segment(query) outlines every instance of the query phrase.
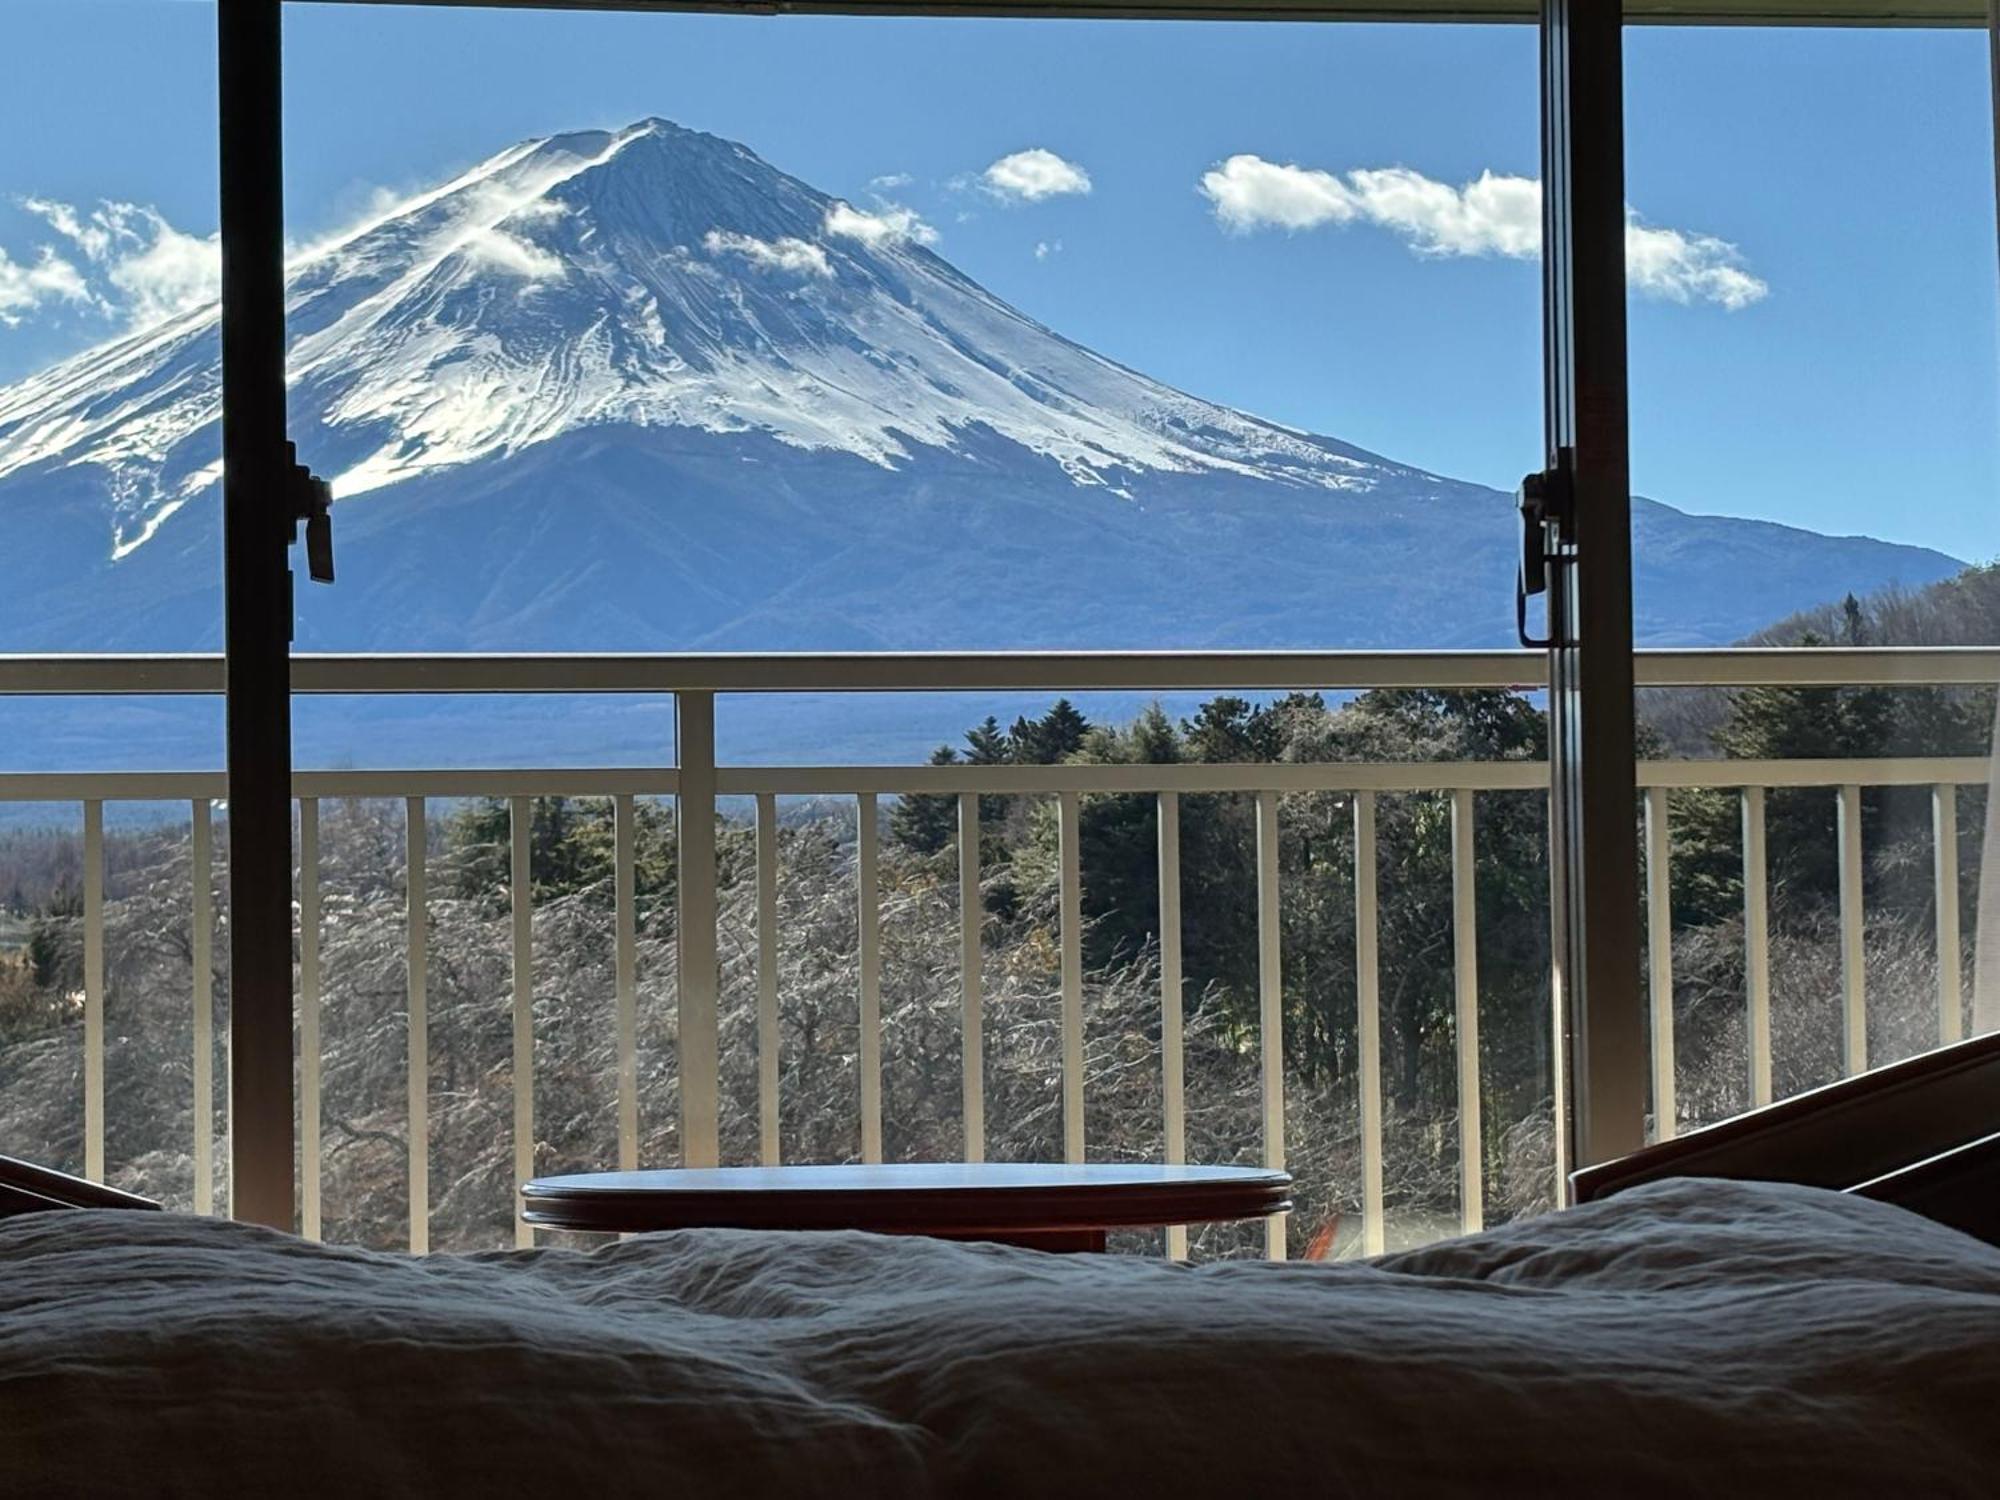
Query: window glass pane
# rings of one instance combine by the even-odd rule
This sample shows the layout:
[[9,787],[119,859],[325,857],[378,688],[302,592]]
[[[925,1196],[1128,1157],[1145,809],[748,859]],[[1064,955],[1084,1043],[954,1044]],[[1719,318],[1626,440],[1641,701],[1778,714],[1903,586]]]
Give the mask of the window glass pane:
[[[1993,708],[1991,686],[1940,682],[1933,661],[1829,660],[1835,648],[2000,646],[1996,311],[1989,57],[1981,31],[1628,30],[1629,267],[1637,594],[1642,642],[1789,648],[1764,686],[1683,688],[1642,694],[1643,751],[1666,790],[1652,808],[1670,864],[1655,933],[1671,925],[1674,1122],[1683,1129],[1936,1045],[1966,1027]],[[1677,590],[1662,568],[1688,541],[1691,516],[1719,516],[1765,559],[1755,628],[1709,616],[1710,596]],[[1654,957],[1655,1050],[1665,1043],[1667,969]],[[1741,779],[1694,764],[1719,758],[1758,761]],[[1698,775],[1723,787],[1684,789]]]
[[[1325,1228],[1342,1254],[1527,1210],[1549,1201],[1546,927],[1536,704],[1474,674],[1404,683],[1367,652],[1508,644],[1513,479],[1541,447],[1534,36],[1531,28],[1114,24],[604,15],[299,6],[286,13],[290,412],[301,458],[334,483],[339,586],[298,588],[300,651],[721,652],[1306,648],[1364,653],[1310,681],[1011,684],[912,677],[907,692],[719,693],[723,1155],[749,1161],[763,1146],[757,793],[769,797],[779,933],[779,1142],[790,1160],[872,1150],[862,1118],[862,868],[878,860],[885,1155],[962,1154],[957,775],[979,812],[988,1154],[1019,1159],[1068,1149],[1045,1079],[1069,999],[1083,996],[1087,1152],[1117,1160],[1169,1155],[1156,793],[1180,789],[1186,1154],[1215,1162],[1273,1155],[1257,1099],[1266,982],[1280,994],[1295,1253]],[[534,1107],[534,1169],[679,1159],[675,888],[683,828],[654,801],[692,755],[661,691],[519,693],[503,673],[493,694],[306,694],[294,718],[319,859],[298,890],[320,983],[320,1144],[303,1168],[302,1211],[333,1237],[397,1244],[409,1233],[410,1133],[429,1172],[431,1245],[504,1243],[517,1096]],[[40,603],[0,617],[0,642],[19,650],[212,649],[219,641],[212,93],[163,101],[162,55],[210,78],[211,8],[98,6],[150,131],[28,131],[0,240],[30,291],[0,369],[0,507],[32,512],[47,543],[19,575]],[[54,773],[214,764],[214,704],[126,699],[110,718],[10,699],[11,751]],[[1363,1061],[1356,952],[1357,792],[1378,785],[1381,1056]],[[535,1079],[515,1075],[512,817],[530,826]],[[109,963],[190,1035],[161,1043],[193,1068],[194,989],[120,962]],[[406,1102],[413,988],[428,1009],[427,1123]],[[193,792],[148,854],[162,875],[194,865]],[[411,969],[412,810],[423,818],[425,970]],[[89,19],[44,5],[49,55],[86,56]],[[929,801],[851,773],[937,761]],[[1258,793],[1276,789],[1279,843],[1260,889]],[[1262,1249],[1255,1229],[1195,1235],[1197,1254]],[[1076,878],[1064,879],[1062,792],[1078,792]],[[1362,1072],[1382,1076],[1382,1127],[1363,1125]],[[49,102],[26,87],[0,102],[6,125]],[[1281,975],[1260,957],[1259,922],[1278,925]],[[1064,909],[1089,924],[1064,970]],[[1134,789],[1077,791],[1122,764]],[[114,1128],[107,1170],[139,1152]]]
[[[215,296],[217,286],[214,11],[210,4],[21,2],[7,7],[7,42],[0,54],[0,452],[0,653],[161,652],[213,649],[221,638]],[[226,811],[209,811],[220,784],[186,775],[221,763],[220,701],[169,695],[21,697],[10,680],[0,709],[0,1015],[0,1151],[112,1182],[180,1208],[226,1206],[226,944],[217,918],[227,894]],[[99,772],[179,772],[104,798]]]
[[[343,588],[301,595],[304,647],[744,650],[1484,646],[1508,639],[1511,524],[1501,496],[1539,440],[1533,37],[1528,28],[1228,25],[603,15],[302,6],[288,16],[288,207],[295,237],[293,419],[301,449],[341,497]],[[481,56],[481,85],[439,95],[434,58],[450,51]]]
[[[301,596],[301,642],[314,648],[833,651],[1495,647],[1511,640],[1512,478],[1540,447],[1534,34],[1526,28],[1124,25],[315,11],[290,16],[288,201],[305,253],[294,267],[292,411],[302,453],[335,483],[343,585]],[[964,1152],[957,795],[948,778],[1034,766],[1045,788],[980,796],[988,1155],[1059,1158],[1069,1145],[1045,1087],[1067,993],[1084,996],[1088,1153],[1117,1160],[1165,1155],[1156,787],[1080,801],[1081,977],[1063,973],[1060,783],[1066,762],[1483,760],[1539,753],[1536,710],[1504,692],[1358,695],[1365,671],[1303,689],[990,691],[941,677],[910,693],[722,694],[715,735],[731,793],[720,810],[725,1160],[760,1151],[755,792],[768,791],[776,851],[780,1143],[787,1159],[834,1159],[874,1149],[861,1117],[864,963],[855,881],[877,860],[885,1155],[934,1159]],[[1294,1250],[1338,1219],[1340,1248],[1433,1234],[1478,1211],[1462,1187],[1464,1152],[1493,1218],[1548,1201],[1545,901],[1535,797],[1484,793],[1470,813],[1485,1113],[1462,1134],[1451,890],[1453,768],[1380,803],[1386,1127],[1363,1147],[1354,937],[1354,788],[1337,772],[1282,796],[1278,882],[1291,1157],[1302,1180]],[[1187,1152],[1200,1160],[1257,1160],[1259,989],[1255,773],[1182,803]],[[599,714],[402,700],[361,713],[331,699],[300,711],[312,752],[368,763],[636,764],[594,744],[665,738]],[[582,1123],[562,1158],[612,1164],[618,1092],[588,1069],[536,1076],[536,1110]],[[935,761],[949,789],[922,799],[883,783],[864,834],[855,771]],[[673,1160],[679,1122],[650,1085],[639,1112],[641,1159]],[[444,48],[489,59],[477,96],[439,98],[432,59]],[[541,1015],[600,1013],[603,988],[537,982]],[[508,1101],[453,1092],[437,1108],[487,1111],[453,1139],[499,1139]],[[639,1073],[673,1079],[679,1038],[640,1026]],[[607,983],[602,925],[574,963],[538,945],[546,967]],[[579,805],[565,837],[597,846],[610,811]],[[1365,1156],[1386,1156],[1384,1204],[1364,1204]],[[447,865],[471,825],[436,817]],[[1207,1254],[1263,1241],[1210,1233]],[[402,1109],[385,1069],[382,1121]]]

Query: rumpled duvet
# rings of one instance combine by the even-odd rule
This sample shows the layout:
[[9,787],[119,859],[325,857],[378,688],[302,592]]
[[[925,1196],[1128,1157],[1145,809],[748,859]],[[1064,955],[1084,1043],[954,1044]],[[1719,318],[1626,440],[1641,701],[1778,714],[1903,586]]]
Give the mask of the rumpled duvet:
[[1892,1207],[1797,1187],[1682,1181],[1374,1262],[1199,1266],[846,1233],[685,1232],[637,1237],[589,1253],[550,1249],[420,1259],[325,1246],[229,1221],[127,1212],[55,1212],[0,1222],[0,1495],[403,1496],[1421,1496],[2000,1495],[2000,1251]]

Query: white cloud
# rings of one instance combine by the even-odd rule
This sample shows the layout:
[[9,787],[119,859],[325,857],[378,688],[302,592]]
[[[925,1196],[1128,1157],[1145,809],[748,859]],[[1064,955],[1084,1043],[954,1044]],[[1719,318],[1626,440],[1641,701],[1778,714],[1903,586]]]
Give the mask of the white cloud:
[[560,218],[565,211],[561,203],[495,186],[471,191],[451,224],[426,246],[426,254],[441,257],[455,252],[476,264],[534,282],[561,277],[565,268],[561,257],[507,227],[510,223],[518,228],[537,222]]
[[1350,222],[1358,213],[1354,194],[1333,174],[1320,170],[1272,163],[1252,154],[1238,154],[1203,175],[1200,191],[1210,200],[1217,221],[1232,231],[1243,232],[1262,227],[1280,227],[1293,230]]
[[122,312],[130,328],[144,328],[216,301],[220,293],[220,235],[194,236],[175,228],[153,207],[106,200],[87,212],[49,199],[26,198],[21,206],[45,220],[56,232],[72,242],[108,289],[93,291],[87,298],[106,312]]
[[869,185],[870,189],[877,192],[890,192],[910,185],[915,180],[910,173],[898,172],[878,176],[870,180]]
[[[1458,188],[1406,168],[1360,169],[1340,175],[1241,153],[1203,175],[1200,186],[1221,226],[1238,234],[1272,226],[1292,231],[1361,222],[1398,233],[1420,255],[1439,257],[1494,255],[1525,260],[1540,257],[1541,189],[1536,179],[1487,172]],[[1740,250],[1722,239],[1644,224],[1629,214],[1626,238],[1628,280],[1641,293],[1680,302],[1711,301],[1732,312],[1766,297],[1768,284],[1743,268]]]
[[1035,202],[1054,196],[1073,194],[1089,194],[1093,183],[1084,168],[1038,146],[998,158],[981,173],[980,182],[993,195],[1010,201]]
[[1488,173],[1458,189],[1406,168],[1360,169],[1343,176],[1246,154],[1234,156],[1202,176],[1200,187],[1220,224],[1237,233],[1268,227],[1298,230],[1359,221],[1389,228],[1403,235],[1419,253],[1438,256],[1497,255],[1525,258],[1540,254],[1540,186],[1534,179]]
[[1062,240],[1036,242],[1033,251],[1034,258],[1038,261],[1042,261],[1062,252],[1063,247]]
[[743,255],[755,268],[830,277],[832,270],[824,249],[818,245],[793,237],[782,237],[773,242],[740,233],[712,229],[704,236],[703,246],[712,255],[731,253]]
[[1478,179],[1457,189],[1405,168],[1354,171],[1349,175],[1363,218],[1403,234],[1420,254],[1439,256],[1497,255],[1515,258],[1538,258],[1541,235],[1541,194],[1538,181],[1484,171]]
[[0,326],[17,327],[26,315],[52,300],[89,305],[94,302],[83,276],[73,264],[57,255],[52,247],[42,246],[31,264],[16,263],[4,249],[0,249]]
[[560,276],[564,269],[561,257],[497,226],[473,228],[458,246],[458,251],[472,261],[531,280],[545,280]]
[[20,199],[23,208],[48,222],[58,233],[71,240],[85,255],[94,260],[103,258],[112,241],[109,229],[101,224],[83,221],[71,205],[33,197]]
[[174,229],[162,217],[146,211],[155,231],[149,243],[118,258],[110,268],[109,279],[122,295],[131,325],[147,326],[219,300],[221,266],[219,236],[199,238]]
[[825,216],[824,227],[827,234],[857,239],[871,246],[911,241],[924,245],[935,244],[939,237],[937,231],[912,210],[893,203],[880,203],[874,213],[858,209],[843,201],[835,203]]
[[1628,215],[1625,245],[1628,282],[1647,294],[1678,302],[1710,301],[1733,312],[1763,299],[1768,293],[1768,283],[1742,268],[1740,253],[1734,245],[1716,238],[1645,225]]

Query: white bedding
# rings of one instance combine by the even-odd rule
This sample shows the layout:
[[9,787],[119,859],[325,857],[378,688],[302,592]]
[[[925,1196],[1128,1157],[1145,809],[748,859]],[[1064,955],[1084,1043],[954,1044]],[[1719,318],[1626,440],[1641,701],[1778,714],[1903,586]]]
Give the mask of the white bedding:
[[2000,1251],[1886,1206],[1798,1188],[1683,1181],[1414,1253],[1350,1265],[1170,1264],[838,1233],[787,1236],[716,1230],[642,1237],[587,1254],[549,1250],[421,1260],[333,1248],[223,1221],[129,1213],[49,1213],[0,1223],[0,1494],[491,1496],[520,1494],[1273,1496],[1591,1494],[1600,1496],[2000,1494]]

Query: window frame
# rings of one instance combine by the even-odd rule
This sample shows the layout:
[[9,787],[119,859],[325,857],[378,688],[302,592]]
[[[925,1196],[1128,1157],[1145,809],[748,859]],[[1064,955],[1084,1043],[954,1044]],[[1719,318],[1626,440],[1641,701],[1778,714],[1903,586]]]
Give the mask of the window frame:
[[[232,1209],[235,1216],[288,1229],[294,1224],[296,1108],[293,1085],[292,855],[290,675],[292,521],[281,503],[294,462],[285,434],[282,160],[282,0],[217,0],[222,274],[225,661],[230,860],[229,914]],[[1568,1165],[1592,1164],[1637,1144],[1647,1086],[1639,966],[1636,837],[1632,828],[1630,508],[1599,500],[1588,526],[1612,581],[1584,599],[1601,644],[1565,669],[1577,702],[1600,705],[1576,741],[1575,827],[1551,850],[1553,866],[1577,860],[1601,915],[1587,951],[1582,943],[1580,889],[1567,942],[1558,927],[1558,1107],[1567,1115]],[[489,9],[600,10],[790,15],[1022,17],[1160,20],[1384,21],[1539,25],[1546,49],[1553,18],[1577,23],[1595,39],[1573,62],[1617,75],[1608,90],[1601,75],[1570,95],[1610,124],[1620,150],[1574,153],[1572,191],[1602,201],[1612,173],[1622,203],[1622,26],[1630,24],[1986,26],[1992,38],[1996,94],[2000,94],[2000,0],[1990,14],[1985,0],[1626,0],[1617,26],[1604,27],[1605,0],[1158,0],[1145,4],[1083,0],[925,0],[479,0],[295,0],[291,3],[474,5]],[[1593,420],[1623,457],[1627,424],[1622,303],[1614,342],[1594,354]],[[1623,240],[1597,224],[1582,272],[1601,313],[1610,270],[1623,288]],[[1551,398],[1551,447],[1565,429]],[[1543,107],[1552,107],[1545,54]],[[1553,148],[1545,116],[1545,173]]]

